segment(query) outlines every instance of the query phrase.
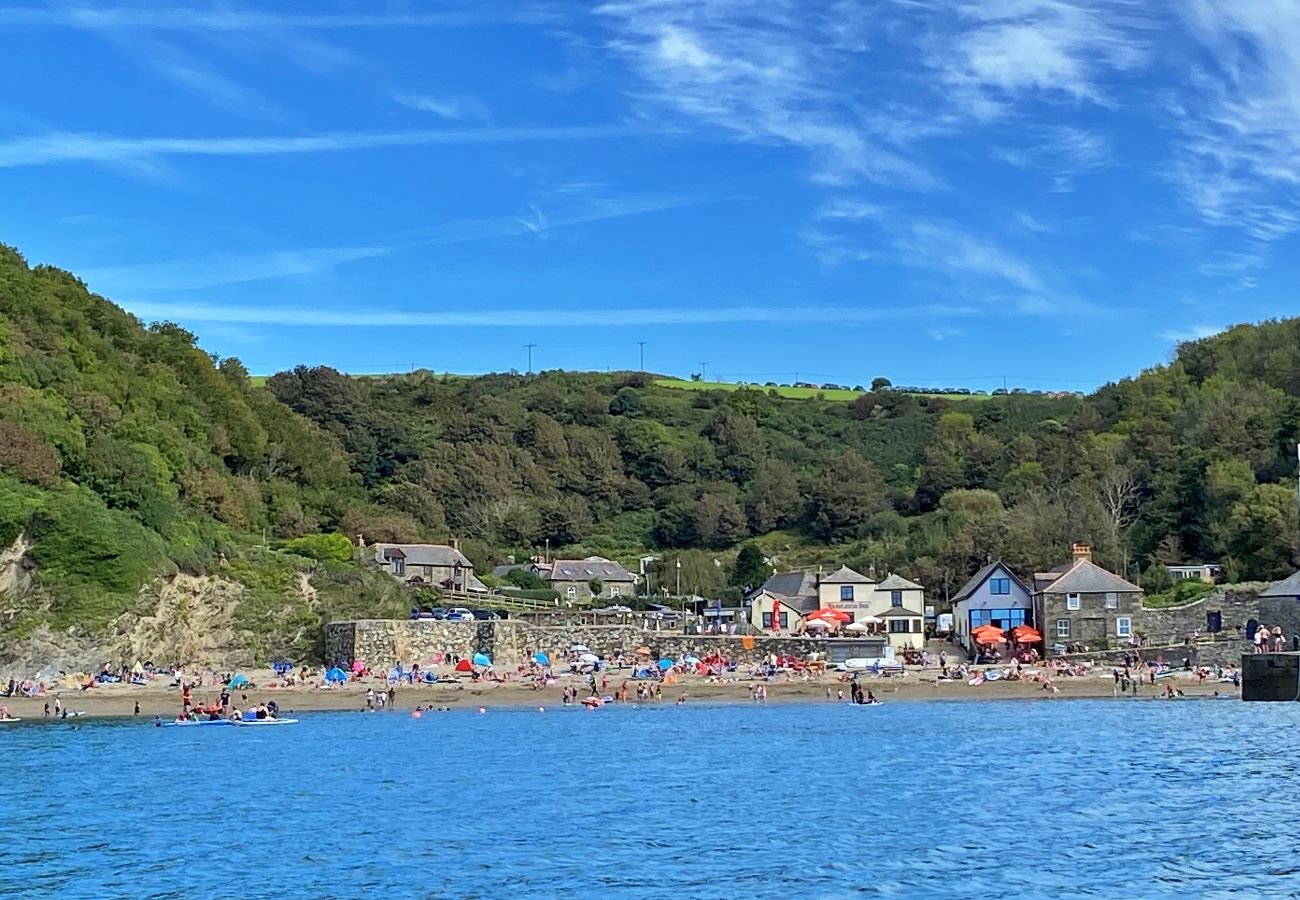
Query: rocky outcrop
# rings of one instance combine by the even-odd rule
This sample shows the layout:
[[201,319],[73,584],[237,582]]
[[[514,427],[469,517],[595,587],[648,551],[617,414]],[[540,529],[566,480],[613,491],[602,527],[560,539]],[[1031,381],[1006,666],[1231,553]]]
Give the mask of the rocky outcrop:
[[14,543],[0,550],[0,597],[9,598],[19,598],[24,596],[31,590],[33,578],[36,571],[36,564],[26,555],[31,546],[25,534],[19,534]]
[[251,664],[232,624],[245,589],[241,584],[218,577],[178,574],[159,582],[141,596],[141,606],[145,611],[124,614],[115,621],[103,655],[109,660],[130,662],[151,660],[155,662],[218,667]]

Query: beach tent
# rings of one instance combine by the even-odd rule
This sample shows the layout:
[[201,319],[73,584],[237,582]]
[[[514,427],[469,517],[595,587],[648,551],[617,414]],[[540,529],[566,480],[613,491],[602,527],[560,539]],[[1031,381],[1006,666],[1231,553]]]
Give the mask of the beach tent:
[[325,678],[328,683],[344,683],[347,679],[347,674],[340,668],[336,666],[327,671]]
[[241,688],[247,686],[248,682],[247,678],[242,674],[237,674],[232,677],[228,683],[228,687],[232,689]]
[[547,654],[543,652],[534,653],[533,659],[537,664],[545,666],[551,664]]
[[492,661],[486,654],[480,653],[474,653],[472,661],[474,666],[489,667],[492,665]]
[[660,660],[658,664],[660,669],[666,671],[672,668],[674,664],[672,660],[667,658],[665,658]]
[[473,665],[469,659],[462,659],[455,665],[455,672],[467,673],[473,671]]
[[131,671],[133,675],[139,676],[144,674],[145,670],[142,664],[138,660],[134,665]]

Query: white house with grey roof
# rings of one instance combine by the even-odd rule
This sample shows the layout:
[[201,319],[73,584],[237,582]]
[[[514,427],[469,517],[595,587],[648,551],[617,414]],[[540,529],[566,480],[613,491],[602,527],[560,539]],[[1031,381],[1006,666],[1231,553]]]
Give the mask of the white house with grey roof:
[[976,629],[989,624],[1007,631],[1021,625],[1035,626],[1033,594],[1029,587],[1000,560],[982,567],[953,597],[953,629],[956,642],[969,652],[976,649],[971,633]]
[[920,648],[924,645],[924,587],[893,573],[877,583],[873,568],[865,575],[845,566],[834,571],[826,574],[806,570],[772,575],[748,600],[750,624],[757,628],[772,630],[774,610],[781,630],[796,630],[808,614],[823,608],[833,608],[849,614],[854,621],[876,619],[895,649]]
[[[545,575],[550,587],[568,600],[596,598],[603,599],[634,596],[636,578],[618,562],[596,556],[580,560],[555,560],[551,565],[550,571]],[[591,588],[593,579],[598,579],[600,583],[600,592],[594,595]]]
[[455,545],[376,543],[370,549],[370,561],[410,586],[415,587],[426,585],[441,589],[460,591],[487,591],[486,587],[475,574],[473,565]]

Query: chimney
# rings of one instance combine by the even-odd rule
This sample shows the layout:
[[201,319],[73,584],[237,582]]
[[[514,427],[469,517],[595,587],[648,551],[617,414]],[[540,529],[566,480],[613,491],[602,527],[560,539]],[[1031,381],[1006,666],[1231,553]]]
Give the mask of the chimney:
[[1092,561],[1092,552],[1089,543],[1075,542],[1072,547],[1072,562],[1076,563],[1082,560]]
[[365,546],[363,534],[359,533],[356,535],[357,545],[358,548],[364,548]]
[[449,538],[449,544],[450,548],[455,551],[459,551],[460,547],[458,538]]

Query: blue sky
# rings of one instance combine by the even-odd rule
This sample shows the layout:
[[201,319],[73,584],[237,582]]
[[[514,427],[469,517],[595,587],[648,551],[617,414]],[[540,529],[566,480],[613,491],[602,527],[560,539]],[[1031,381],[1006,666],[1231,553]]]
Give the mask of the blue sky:
[[145,320],[173,319],[196,333],[204,347],[265,374],[305,361],[352,371],[522,371],[532,342],[534,368],[636,368],[642,340],[647,369],[686,375],[707,361],[709,378],[913,383],[1087,389],[1166,359],[1174,343],[1232,324],[1294,313],[1300,202],[1300,4],[1206,0],[889,0],[827,3],[725,0],[614,0],[604,3],[370,3],[0,4],[0,237],[36,261],[64,266]]

